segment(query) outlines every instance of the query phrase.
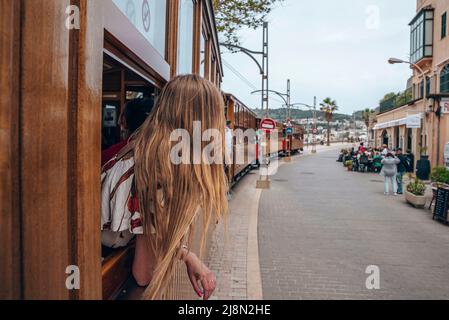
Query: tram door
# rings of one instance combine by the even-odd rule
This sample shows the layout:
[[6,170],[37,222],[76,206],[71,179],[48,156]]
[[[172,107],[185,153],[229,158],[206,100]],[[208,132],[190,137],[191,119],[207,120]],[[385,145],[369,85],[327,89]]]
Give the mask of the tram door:
[[[103,151],[116,144],[127,139],[127,131],[123,128],[122,116],[126,103],[135,99],[155,98],[159,92],[159,89],[149,81],[121,63],[105,54],[103,62],[103,83],[102,106],[102,149]],[[102,257],[102,274],[103,298],[109,300],[118,298],[122,288],[133,281],[131,275],[132,262],[134,253],[134,245],[131,241],[127,248],[111,249],[103,246],[101,249]]]

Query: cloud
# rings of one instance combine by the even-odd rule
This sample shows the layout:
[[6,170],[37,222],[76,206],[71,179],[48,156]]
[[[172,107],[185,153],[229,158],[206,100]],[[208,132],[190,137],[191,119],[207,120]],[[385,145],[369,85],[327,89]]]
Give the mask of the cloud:
[[[390,56],[406,58],[409,51],[409,38],[410,32],[408,24],[415,14],[415,2],[408,0],[378,0],[374,1],[360,0],[317,0],[313,2],[286,0],[285,4],[277,8],[270,16],[270,89],[285,91],[287,77],[292,80],[292,101],[311,103],[315,95],[320,99],[330,96],[339,102],[342,111],[348,113],[369,106],[375,107],[386,92],[403,90],[411,72],[406,66],[392,66],[385,63]],[[224,88],[251,106],[260,107],[260,97],[250,95],[251,89],[225,68]],[[255,66],[245,55],[225,55],[225,59],[258,88],[261,81]],[[243,46],[260,51],[261,43],[261,30],[242,30]],[[369,15],[368,8],[374,3],[379,9],[379,19],[378,28],[367,28],[367,22]],[[281,106],[275,101],[272,106]]]

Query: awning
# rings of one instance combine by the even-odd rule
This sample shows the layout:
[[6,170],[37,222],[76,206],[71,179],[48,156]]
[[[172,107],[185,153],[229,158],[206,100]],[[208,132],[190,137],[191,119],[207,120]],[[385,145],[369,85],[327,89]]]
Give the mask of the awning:
[[374,130],[380,130],[384,129],[398,126],[407,125],[407,128],[421,128],[421,120],[423,117],[421,113],[417,114],[416,114],[408,116],[404,118],[399,119],[386,122],[377,124],[373,129]]

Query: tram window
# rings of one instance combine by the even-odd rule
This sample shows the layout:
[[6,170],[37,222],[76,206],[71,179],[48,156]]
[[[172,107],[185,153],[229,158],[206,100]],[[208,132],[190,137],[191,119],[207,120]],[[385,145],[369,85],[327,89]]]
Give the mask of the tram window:
[[188,74],[192,73],[193,55],[193,41],[192,43],[193,35],[194,13],[194,5],[193,0],[179,0],[179,25],[178,30],[182,30],[182,32],[179,32],[178,41],[178,59],[177,63],[178,69],[178,74]]
[[234,121],[235,127],[239,127],[239,105],[236,103],[235,102],[234,109]]
[[206,38],[204,33],[203,31],[201,35],[200,50],[200,75],[204,78],[206,78],[206,72],[205,74],[206,66],[205,68],[206,60]]
[[144,93],[142,92],[130,91],[126,91],[126,100],[143,99],[144,97]]
[[102,151],[126,139],[126,132],[122,131],[123,127],[120,119],[127,102],[137,99],[153,98],[157,93],[157,88],[152,84],[134,72],[108,56],[104,54],[103,73],[103,101],[102,105],[103,109],[102,142]]

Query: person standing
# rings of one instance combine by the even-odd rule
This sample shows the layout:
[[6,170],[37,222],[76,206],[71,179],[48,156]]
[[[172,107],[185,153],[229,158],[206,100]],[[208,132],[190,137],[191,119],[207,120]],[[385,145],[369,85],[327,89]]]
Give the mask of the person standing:
[[397,193],[397,182],[396,178],[398,170],[397,171],[397,166],[400,162],[400,160],[394,156],[391,152],[388,152],[385,158],[381,162],[383,166],[381,171],[381,175],[384,176],[385,180],[385,195],[389,195],[389,186],[391,183],[393,191],[393,192],[396,197]]
[[399,160],[400,161],[397,165],[397,174],[396,178],[397,184],[397,193],[399,194],[403,194],[403,178],[404,174],[408,171],[407,169],[408,165],[408,161],[406,157],[402,152],[402,148],[398,148],[396,151],[396,156]]
[[364,142],[360,143],[360,145],[358,149],[359,154],[361,154],[365,153],[366,150],[364,146],[364,143],[362,143]]

